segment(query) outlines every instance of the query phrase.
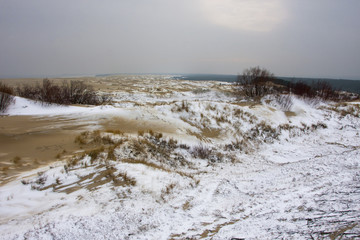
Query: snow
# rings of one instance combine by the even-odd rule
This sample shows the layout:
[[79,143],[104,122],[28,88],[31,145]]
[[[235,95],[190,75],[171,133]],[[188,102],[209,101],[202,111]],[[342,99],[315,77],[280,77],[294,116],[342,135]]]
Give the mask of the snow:
[[[119,97],[113,106],[79,107],[45,106],[19,97],[6,114],[13,115],[67,115],[76,114],[92,116],[97,120],[109,115],[120,115],[132,119],[140,118],[175,124],[178,132],[164,136],[167,142],[172,137],[190,147],[170,152],[186,158],[190,165],[173,164],[174,155],[164,160],[154,154],[137,162],[125,161],[98,162],[92,165],[89,156],[85,157],[75,168],[64,172],[64,162],[58,162],[46,167],[21,175],[15,180],[0,187],[0,239],[155,239],[229,239],[234,238],[257,239],[306,239],[323,237],[349,226],[346,237],[360,237],[360,195],[359,189],[360,179],[360,120],[356,114],[343,116],[334,110],[335,104],[330,102],[313,104],[293,96],[290,116],[275,103],[265,103],[253,106],[242,106],[232,103],[234,99],[212,91],[207,93],[177,92],[162,97],[139,93],[130,95],[121,91],[115,94]],[[98,174],[111,166],[115,169],[114,174],[125,172],[127,176],[136,180],[135,186],[125,185],[115,185],[109,182],[91,190],[85,187]],[[39,171],[47,177],[44,186],[50,185],[58,179],[63,186],[83,186],[77,191],[66,193],[49,188],[41,191],[31,188],[37,184],[22,184],[20,180],[37,181]],[[195,158],[190,151],[200,143],[225,156],[222,161]],[[117,157],[122,158],[133,156],[132,143],[149,138],[128,135],[129,144],[117,149]],[[248,142],[248,149],[224,150],[224,146],[245,138],[247,136],[256,136]],[[208,128],[219,130],[219,136],[199,139],[188,132],[201,133],[206,123]],[[130,99],[135,102],[148,103],[140,107],[126,103]],[[189,111],[180,109],[183,100],[189,105]],[[269,134],[266,127],[260,127],[265,123],[272,127],[274,132]],[[93,173],[94,177],[80,183],[81,179]],[[202,83],[196,82],[193,87],[201,87]],[[167,104],[150,105],[159,101]]]
[[66,106],[54,104],[44,104],[31,100],[19,97],[15,97],[15,102],[9,108],[5,113],[5,115],[14,116],[69,116],[86,116],[91,115],[96,118],[98,114],[114,115],[119,116],[136,116],[136,113],[131,112],[123,109],[108,105],[100,106],[91,106],[87,107],[79,106]]
[[6,114],[11,115],[51,115],[70,114],[83,111],[83,107],[64,106],[54,105],[46,105],[27,99],[19,97],[15,97],[15,104],[12,105],[10,109],[6,112]]

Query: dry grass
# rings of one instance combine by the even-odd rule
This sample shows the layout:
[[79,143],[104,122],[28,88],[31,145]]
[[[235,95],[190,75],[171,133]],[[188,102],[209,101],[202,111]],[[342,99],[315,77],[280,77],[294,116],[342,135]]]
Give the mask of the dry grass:
[[23,184],[31,184],[33,189],[40,190],[44,190],[52,188],[55,192],[63,192],[68,194],[76,191],[82,188],[84,188],[90,191],[93,191],[97,189],[106,184],[111,184],[114,186],[135,186],[137,181],[133,178],[127,175],[127,173],[122,171],[118,172],[118,170],[114,167],[107,165],[99,164],[101,165],[96,166],[96,171],[80,177],[77,181],[64,185],[60,178],[56,178],[55,182],[46,186],[44,186],[46,179],[46,175],[39,175],[39,177],[33,181],[29,181],[25,180],[22,181]]
[[133,178],[129,176],[128,175],[126,172],[121,172],[117,175],[118,179],[120,176],[122,180],[126,185],[132,186],[135,186],[136,185],[136,181],[135,178]]
[[347,117],[345,116],[349,115],[353,117],[359,118],[360,116],[360,105],[350,104],[343,103],[338,105],[333,109],[333,110],[339,113],[342,117]]
[[108,128],[103,132],[108,133],[110,133],[116,135],[122,135],[125,133],[123,131],[116,129],[112,129]]
[[101,147],[87,151],[87,152],[84,153],[89,156],[90,156],[92,164],[100,155],[100,154],[104,152],[105,148],[103,146]]
[[199,239],[207,239],[212,237],[217,233],[223,228],[227,226],[233,225],[234,224],[241,220],[237,219],[235,220],[234,220],[220,224],[216,225],[213,229],[208,229],[204,231],[200,234]]
[[96,130],[91,132],[89,131],[82,132],[81,134],[76,137],[74,142],[78,144],[83,146],[85,145],[89,146],[94,145],[111,145],[116,143],[110,135],[104,135],[100,130]]
[[220,126],[221,123],[231,123],[227,116],[223,113],[222,114],[220,113],[219,112],[217,116],[215,116],[215,119],[218,125]]
[[189,200],[187,201],[182,205],[182,209],[185,211],[189,210],[189,208],[190,210],[192,206]]
[[84,131],[86,132],[83,132],[75,138],[74,142],[81,145],[85,145],[88,144],[88,141],[89,135],[92,134],[88,131]]
[[331,240],[342,239],[345,235],[346,232],[353,229],[354,228],[359,224],[357,223],[353,223],[355,224],[351,224],[342,228],[341,228],[338,230],[330,234],[329,237]]
[[167,185],[165,189],[162,190],[162,194],[167,195],[169,195],[172,191],[173,193],[173,191],[176,186],[176,184],[172,183],[171,183]]
[[194,113],[189,109],[191,108],[191,104],[188,102],[184,100],[179,104],[180,103],[175,103],[171,110],[173,112],[181,112]]
[[17,156],[16,156],[12,159],[12,163],[17,164],[19,164],[21,160],[21,157]]
[[[129,136],[123,134],[121,140],[113,141],[111,135],[103,135],[100,131],[88,132],[84,132],[77,136],[76,141],[84,143],[87,148],[90,148],[80,155],[72,157],[67,163],[66,167],[69,169],[79,164],[80,160],[89,155],[92,165],[97,160],[101,162],[114,161],[120,161],[138,164],[142,164],[165,171],[169,171],[167,167],[185,166],[189,166],[189,162],[185,161],[185,158],[179,154],[172,152],[179,147],[177,140],[170,138],[165,139],[162,133],[154,132],[152,129],[147,131],[141,131],[136,138]],[[116,148],[119,153],[117,156],[116,152]],[[153,159],[151,162],[146,159]]]
[[217,110],[217,106],[212,104],[208,104],[205,109],[207,111],[216,111]]
[[[83,132],[75,137],[75,142],[85,149],[82,153],[75,154],[67,160],[63,173],[68,173],[80,168],[84,168],[94,169],[95,171],[85,176],[81,177],[77,183],[73,183],[74,185],[64,186],[59,179],[51,185],[56,191],[71,192],[83,188],[91,190],[95,189],[104,184],[111,183],[115,186],[135,186],[136,180],[128,176],[126,172],[122,172],[111,166],[116,161],[132,164],[140,164],[156,170],[163,171],[168,173],[177,174],[190,180],[189,186],[194,188],[198,186],[200,181],[194,177],[197,173],[196,167],[191,161],[187,161],[189,155],[195,158],[204,159],[210,164],[222,162],[227,159],[231,159],[226,152],[226,150],[244,149],[245,152],[254,147],[251,139],[254,135],[271,135],[275,130],[265,123],[260,121],[253,131],[245,134],[246,139],[240,139],[238,143],[233,143],[224,150],[216,150],[206,146],[201,143],[197,146],[191,148],[185,144],[179,144],[176,139],[165,137],[163,133],[154,131],[152,129],[139,131],[137,136],[127,135],[120,131],[109,128],[103,130],[89,131]],[[167,200],[176,186],[175,184],[168,184],[161,193],[162,200]],[[252,117],[252,115],[240,110],[233,112],[244,118]],[[212,133],[210,137],[219,136],[221,129],[206,130]],[[221,117],[218,121],[226,121],[224,113],[217,110],[216,114]],[[200,134],[206,136],[208,135],[205,130]],[[228,107],[227,111],[231,114],[232,108]],[[40,191],[45,187],[39,187]],[[179,171],[180,166],[183,170]],[[62,154],[57,155],[60,158]]]
[[203,159],[209,159],[211,154],[212,154],[212,149],[201,144],[200,144],[196,146],[191,150],[193,157]]
[[280,131],[277,129],[272,127],[265,122],[263,121],[259,123],[248,132],[247,135],[248,138],[255,141],[258,140],[270,143],[277,139],[280,134]]
[[165,203],[169,197],[173,192],[175,187],[176,187],[176,184],[175,183],[171,183],[169,184],[163,189],[162,189],[160,197]]
[[108,149],[107,156],[107,160],[110,160],[115,161],[116,159],[115,152],[114,152],[116,147],[118,146],[110,146]]
[[57,154],[56,154],[55,158],[58,159],[59,159],[68,152],[64,149],[63,150],[63,151]]

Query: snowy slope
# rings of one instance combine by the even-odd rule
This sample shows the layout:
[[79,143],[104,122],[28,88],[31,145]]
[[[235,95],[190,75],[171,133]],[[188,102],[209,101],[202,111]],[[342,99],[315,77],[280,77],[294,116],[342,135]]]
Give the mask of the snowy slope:
[[[229,239],[234,238],[257,239],[315,239],[343,233],[345,238],[360,238],[360,125],[358,104],[310,103],[302,99],[292,98],[293,105],[286,111],[274,101],[265,101],[260,105],[235,104],[232,98],[223,96],[212,101],[203,94],[189,92],[185,94],[178,93],[172,101],[168,95],[161,99],[147,95],[145,100],[142,94],[134,95],[135,102],[148,102],[141,106],[122,104],[125,93],[117,93],[120,97],[114,106],[81,108],[77,107],[44,107],[19,98],[7,114],[70,114],[77,113],[101,116],[120,113],[127,116],[157,119],[161,122],[170,122],[177,126],[177,134],[144,133],[136,135],[101,133],[100,137],[112,143],[102,143],[105,148],[95,158],[92,152],[79,156],[77,160],[58,162],[32,172],[25,173],[16,180],[0,187],[0,239]],[[111,148],[116,159],[109,159]],[[201,148],[206,156],[199,154]]]

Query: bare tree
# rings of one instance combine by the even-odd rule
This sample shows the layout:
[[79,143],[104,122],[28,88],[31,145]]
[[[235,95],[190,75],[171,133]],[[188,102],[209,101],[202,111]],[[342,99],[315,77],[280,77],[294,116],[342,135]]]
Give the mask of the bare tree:
[[271,89],[271,87],[268,83],[273,81],[274,79],[274,74],[264,68],[260,68],[259,66],[255,67],[252,67],[244,70],[242,75],[238,75],[236,85],[239,93],[252,98],[257,97],[261,97],[269,93]]
[[319,80],[315,85],[315,89],[317,90],[317,94],[320,98],[327,99],[336,98],[335,93],[335,92],[329,82],[327,82],[323,80]]

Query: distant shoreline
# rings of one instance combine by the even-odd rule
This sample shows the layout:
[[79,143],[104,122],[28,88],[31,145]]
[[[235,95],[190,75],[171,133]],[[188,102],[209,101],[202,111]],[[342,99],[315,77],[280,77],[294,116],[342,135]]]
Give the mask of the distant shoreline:
[[[182,74],[174,73],[176,74],[167,73],[169,74],[155,73],[145,73],[141,74],[129,73],[112,73],[108,74],[99,74],[91,75],[81,74],[76,75],[67,74],[69,75],[45,76],[32,76],[24,77],[26,76],[18,77],[0,77],[0,80],[11,79],[17,80],[22,79],[32,79],[55,78],[87,78],[106,77],[122,75],[142,76],[146,75],[163,76],[170,76],[176,80],[202,81],[208,81],[231,82],[235,82],[238,75],[224,74]],[[343,79],[323,78],[313,78],[291,77],[284,77],[278,76],[277,79],[288,82],[297,82],[301,81],[309,85],[320,80],[328,82],[335,90],[346,91],[355,93],[360,94],[360,80]]]

